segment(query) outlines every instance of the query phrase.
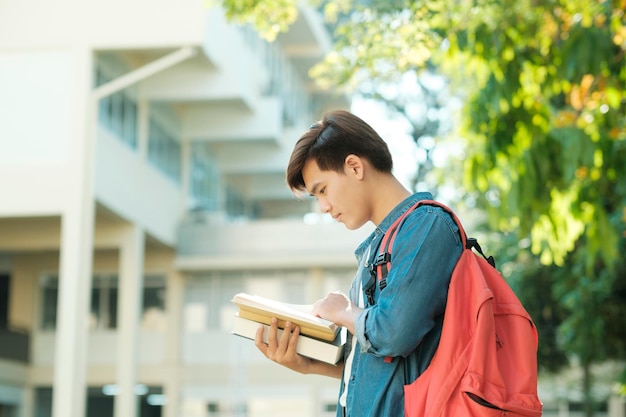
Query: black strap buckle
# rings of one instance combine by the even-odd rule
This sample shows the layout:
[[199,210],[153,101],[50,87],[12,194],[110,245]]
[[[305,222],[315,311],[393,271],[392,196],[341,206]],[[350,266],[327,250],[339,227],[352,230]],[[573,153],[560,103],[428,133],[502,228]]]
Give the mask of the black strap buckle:
[[376,280],[376,270],[374,265],[370,266],[370,278],[364,287],[364,291],[367,297],[368,304],[373,306],[375,304],[374,297],[375,288]]
[[390,262],[391,260],[391,254],[387,252],[385,252],[377,255],[376,259],[372,266],[372,267],[382,265]]
[[491,266],[495,268],[496,267],[495,263],[495,259],[491,256],[487,257],[483,252],[481,247],[478,242],[477,239],[473,238],[467,238],[466,243],[466,249],[476,249],[476,250]]

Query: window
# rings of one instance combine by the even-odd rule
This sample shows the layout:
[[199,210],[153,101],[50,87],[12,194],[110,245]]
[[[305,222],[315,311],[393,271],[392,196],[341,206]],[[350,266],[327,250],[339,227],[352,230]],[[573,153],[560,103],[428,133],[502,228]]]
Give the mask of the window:
[[307,297],[307,282],[311,276],[304,270],[295,270],[291,271],[228,271],[216,272],[205,275],[198,275],[189,279],[185,288],[184,311],[184,325],[186,333],[199,333],[221,329],[230,324],[231,317],[236,312],[236,308],[231,301],[234,295],[240,292],[245,292],[278,299],[289,303],[300,304],[314,301]]
[[[86,415],[90,417],[114,417],[114,397],[119,391],[118,386],[114,384],[97,387],[89,387],[87,391],[87,411]],[[161,417],[162,413],[162,406],[165,401],[161,387],[151,387],[141,384],[136,384],[135,389],[136,399],[138,407],[138,417]]]
[[[113,417],[114,413],[114,398],[116,386],[114,384],[101,387],[88,387],[86,391],[86,415],[90,417]],[[162,388],[157,386],[146,386],[139,383],[135,388],[138,404],[138,417],[162,417],[162,407],[165,401]],[[34,417],[52,417],[52,397],[53,391],[51,387],[35,387],[35,404]]]
[[232,306],[231,300],[233,295],[244,290],[242,273],[232,272],[234,273],[215,273],[208,276],[199,276],[195,278],[191,278],[185,288],[184,323],[185,331],[191,333],[200,333],[212,330],[219,329],[221,325],[223,312]]
[[260,46],[254,49],[261,51],[261,58],[271,76],[264,92],[265,95],[276,96],[282,100],[282,115],[283,123],[287,126],[292,126],[295,124],[297,117],[309,108],[309,96],[306,92],[306,88],[302,79],[298,74],[294,66],[287,58],[283,50],[275,43],[270,43],[264,40],[260,40]]
[[0,273],[0,329],[7,328],[9,323],[8,318],[9,317],[8,312],[9,299],[10,289],[10,276],[6,274]]
[[246,204],[244,199],[238,191],[231,187],[226,187],[226,212],[230,218],[236,218],[245,217],[246,213]]
[[[116,329],[118,318],[118,301],[119,295],[118,276],[113,274],[98,274],[93,276],[91,294],[89,325],[90,330],[99,329]],[[143,299],[141,323],[142,328],[152,330],[166,330],[165,299],[166,294],[165,277],[161,275],[151,275],[144,279]],[[58,297],[58,284],[59,280],[57,275],[44,275],[41,280],[41,328],[45,330],[51,330],[56,329]]]
[[118,277],[115,275],[97,275],[93,277],[92,285],[91,308],[89,320],[89,327],[91,330],[98,329],[115,329],[117,326],[118,287]]
[[166,304],[165,300],[166,296],[165,276],[155,275],[157,276],[146,276],[144,281],[143,302],[141,325],[142,329],[147,330],[155,330],[164,331],[167,329]]
[[190,194],[192,198],[196,200],[197,207],[203,210],[212,211],[217,211],[219,208],[219,171],[215,162],[201,146],[194,145],[191,155],[190,172]]
[[52,387],[35,387],[35,404],[34,417],[52,417]]
[[159,169],[174,181],[179,182],[181,177],[181,147],[179,142],[165,129],[161,123],[156,120],[151,119],[149,123],[148,159]]
[[323,409],[324,413],[330,413],[334,416],[337,410],[337,403],[335,402],[332,403],[326,403],[323,405]]
[[238,416],[248,416],[247,404],[244,402],[239,402],[233,403],[222,401],[223,402],[211,401],[206,403],[206,408],[209,417],[217,416],[216,417],[229,415]]
[[[100,99],[99,103],[98,114],[99,123],[112,133],[124,143],[128,145],[133,149],[137,149],[137,106],[135,100],[131,97],[127,91],[121,91]],[[97,67],[95,77],[96,86],[100,86],[110,81],[115,77],[108,76],[102,68]]]
[[50,330],[56,328],[57,309],[58,297],[58,276],[54,275],[50,275],[48,276],[44,276],[41,281],[41,305],[42,305],[40,322],[42,330]]
[[208,402],[207,405],[207,411],[209,415],[214,416],[219,415],[220,411],[220,406],[218,402]]

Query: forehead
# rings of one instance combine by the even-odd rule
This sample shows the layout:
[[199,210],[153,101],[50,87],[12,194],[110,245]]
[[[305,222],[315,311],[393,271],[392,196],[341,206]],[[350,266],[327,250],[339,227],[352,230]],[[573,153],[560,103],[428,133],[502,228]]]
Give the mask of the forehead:
[[313,159],[307,160],[302,169],[302,176],[306,190],[307,192],[311,192],[311,189],[314,181],[319,181],[315,178],[318,178],[322,172],[319,167],[317,161]]
[[310,159],[305,164],[302,170],[302,175],[306,191],[311,194],[314,194],[320,184],[330,181],[335,177],[339,175],[338,173],[332,170],[321,170],[316,160]]

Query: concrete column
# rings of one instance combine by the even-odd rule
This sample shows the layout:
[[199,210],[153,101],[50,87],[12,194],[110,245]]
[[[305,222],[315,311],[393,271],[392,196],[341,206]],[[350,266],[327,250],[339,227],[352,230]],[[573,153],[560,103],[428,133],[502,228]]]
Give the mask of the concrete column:
[[68,139],[69,158],[68,163],[67,182],[64,186],[74,191],[66,201],[66,206],[61,215],[61,229],[59,281],[52,413],[52,417],[81,417],[85,415],[86,383],[86,357],[92,270],[94,221],[95,208],[93,187],[95,124],[97,108],[89,98],[93,59],[91,50],[86,47],[77,47],[74,51],[73,72],[74,88],[66,93],[71,95],[72,122]]
[[164,417],[176,417],[180,415],[181,406],[180,403],[180,394],[181,390],[179,372],[178,370],[171,370],[174,374],[163,383],[163,393],[166,399],[164,406],[163,404],[162,415]]
[[82,235],[87,230],[93,231],[93,221],[89,221],[87,213],[75,213],[64,214],[62,221],[62,235],[57,318],[53,397],[53,417],[81,417],[85,415],[86,381],[86,358],[90,294],[92,271],[91,267],[93,240]]
[[180,371],[182,364],[180,356],[180,350],[182,334],[182,316],[184,296],[184,278],[181,273],[173,269],[168,272],[166,287],[167,289],[166,308],[168,320],[165,353],[168,374],[166,376],[163,388],[163,392],[166,398],[166,403],[163,408],[163,417],[178,417],[180,408],[180,393],[182,388],[180,385]]
[[117,363],[117,384],[119,388],[119,393],[115,398],[114,417],[136,417],[138,413],[138,401],[135,392],[135,387],[137,383],[140,335],[140,315],[143,297],[143,288],[145,240],[143,229],[136,225],[130,225],[121,245],[120,258],[118,308]]

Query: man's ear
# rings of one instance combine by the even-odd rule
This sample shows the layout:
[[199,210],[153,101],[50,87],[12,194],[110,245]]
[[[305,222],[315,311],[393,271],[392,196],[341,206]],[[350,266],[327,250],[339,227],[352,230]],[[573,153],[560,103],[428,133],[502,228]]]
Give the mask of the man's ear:
[[346,155],[344,162],[344,169],[346,174],[355,176],[358,179],[362,179],[364,175],[364,163],[363,159],[358,156],[353,154]]

